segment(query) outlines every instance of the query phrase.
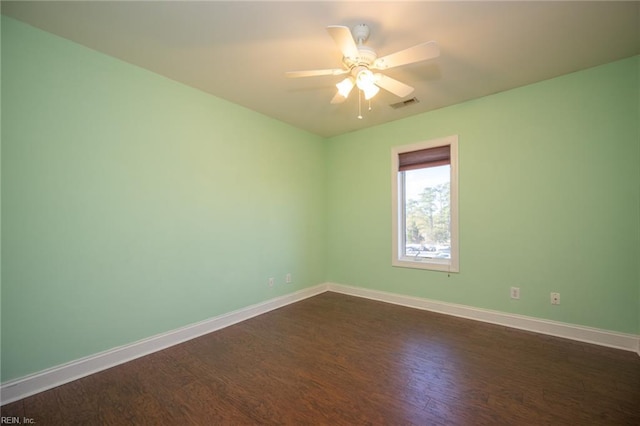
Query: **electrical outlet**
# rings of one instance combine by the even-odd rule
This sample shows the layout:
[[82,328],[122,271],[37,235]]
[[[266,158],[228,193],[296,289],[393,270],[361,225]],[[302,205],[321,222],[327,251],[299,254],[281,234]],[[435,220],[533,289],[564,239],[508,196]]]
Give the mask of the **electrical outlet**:
[[553,291],[550,295],[550,300],[552,305],[559,305],[560,303],[560,293],[553,293]]
[[520,299],[520,291],[519,287],[511,287],[510,291],[510,295],[511,299]]
[[273,287],[274,285],[274,278],[270,278],[269,277],[268,282],[269,287]]
[[291,273],[287,273],[285,278],[285,282],[287,283],[291,283],[292,281],[292,277]]

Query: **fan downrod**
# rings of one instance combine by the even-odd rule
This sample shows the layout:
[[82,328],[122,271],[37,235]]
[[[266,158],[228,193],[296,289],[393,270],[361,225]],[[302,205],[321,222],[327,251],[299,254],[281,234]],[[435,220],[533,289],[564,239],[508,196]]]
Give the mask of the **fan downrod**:
[[357,44],[360,45],[367,41],[369,37],[370,33],[370,30],[367,24],[357,24],[352,30],[353,37]]
[[378,57],[375,50],[367,46],[364,46],[364,42],[368,40],[370,33],[369,25],[363,24],[357,24],[352,30],[353,37],[357,44],[358,54],[357,56],[348,56],[343,57],[343,63],[347,68],[352,70],[354,68],[360,66],[370,67]]

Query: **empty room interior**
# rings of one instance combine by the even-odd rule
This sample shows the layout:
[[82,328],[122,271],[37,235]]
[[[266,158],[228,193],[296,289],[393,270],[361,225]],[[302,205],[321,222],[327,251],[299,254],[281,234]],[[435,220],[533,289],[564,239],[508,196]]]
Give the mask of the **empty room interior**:
[[271,2],[59,2],[1,2],[1,418],[3,424],[531,424],[640,424],[640,2]]

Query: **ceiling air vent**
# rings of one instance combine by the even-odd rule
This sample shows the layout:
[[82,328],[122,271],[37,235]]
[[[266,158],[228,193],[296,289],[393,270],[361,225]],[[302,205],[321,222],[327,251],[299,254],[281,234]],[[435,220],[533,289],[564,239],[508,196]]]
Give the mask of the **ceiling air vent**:
[[416,97],[413,97],[413,98],[389,105],[394,109],[397,109],[409,106],[420,102],[419,101]]

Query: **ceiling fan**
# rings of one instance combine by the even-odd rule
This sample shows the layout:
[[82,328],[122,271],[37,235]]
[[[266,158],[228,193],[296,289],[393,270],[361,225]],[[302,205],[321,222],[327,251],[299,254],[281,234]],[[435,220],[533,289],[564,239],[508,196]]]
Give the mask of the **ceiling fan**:
[[348,27],[335,25],[326,27],[329,34],[333,38],[343,55],[342,62],[344,68],[285,72],[286,76],[291,78],[349,74],[346,78],[337,84],[338,91],[330,103],[334,104],[344,102],[354,86],[361,90],[367,100],[376,95],[381,87],[399,97],[405,97],[414,91],[413,87],[380,73],[375,73],[371,70],[383,70],[439,57],[440,51],[436,41],[428,41],[400,51],[378,58],[374,49],[364,45],[370,34],[370,28],[365,24],[358,24],[353,29],[353,36]]

